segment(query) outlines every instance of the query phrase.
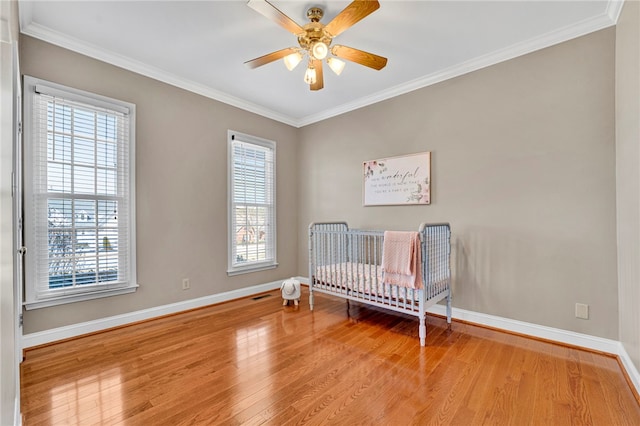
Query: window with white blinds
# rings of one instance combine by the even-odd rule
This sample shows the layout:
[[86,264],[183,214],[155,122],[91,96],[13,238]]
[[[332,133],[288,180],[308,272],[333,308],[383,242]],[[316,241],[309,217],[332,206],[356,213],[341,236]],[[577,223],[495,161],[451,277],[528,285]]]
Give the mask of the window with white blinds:
[[25,239],[27,246],[25,278],[26,308],[30,309],[134,291],[136,287],[135,259],[133,144],[135,105],[110,99],[25,76]]
[[228,135],[229,231],[228,235],[229,245],[228,275],[231,275],[276,267],[276,215],[275,192],[275,142],[235,132],[229,130]]

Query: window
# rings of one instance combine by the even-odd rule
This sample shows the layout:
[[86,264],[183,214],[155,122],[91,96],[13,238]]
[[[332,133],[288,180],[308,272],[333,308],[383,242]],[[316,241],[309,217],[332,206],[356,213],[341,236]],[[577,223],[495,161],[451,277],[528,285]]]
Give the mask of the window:
[[30,309],[131,292],[137,288],[135,267],[134,140],[135,105],[99,96],[25,76],[25,239],[27,246],[25,278],[26,308]]
[[229,231],[228,235],[229,245],[228,274],[232,275],[277,267],[276,254],[275,172],[275,142],[269,141],[235,132],[228,131],[228,178],[229,210]]

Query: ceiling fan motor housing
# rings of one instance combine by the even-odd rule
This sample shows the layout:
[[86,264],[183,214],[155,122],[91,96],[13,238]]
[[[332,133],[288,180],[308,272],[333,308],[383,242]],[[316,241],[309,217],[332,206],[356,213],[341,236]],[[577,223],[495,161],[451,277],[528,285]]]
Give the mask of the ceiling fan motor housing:
[[318,22],[312,22],[307,24],[302,28],[306,31],[298,37],[298,41],[301,48],[309,51],[315,43],[320,42],[324,43],[328,48],[331,43],[332,37],[328,35],[324,29],[324,25]]

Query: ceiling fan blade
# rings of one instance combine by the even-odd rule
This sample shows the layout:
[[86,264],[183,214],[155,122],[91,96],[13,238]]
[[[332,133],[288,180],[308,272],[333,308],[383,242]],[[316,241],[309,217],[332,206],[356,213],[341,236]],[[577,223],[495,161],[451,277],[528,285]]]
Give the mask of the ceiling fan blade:
[[250,68],[253,69],[272,62],[285,57],[285,56],[296,52],[300,49],[294,48],[285,48],[254,59],[245,62],[244,64]]
[[379,8],[380,6],[378,0],[355,0],[344,9],[330,22],[325,27],[325,31],[335,37]]
[[335,45],[331,50],[332,54],[338,57],[378,70],[379,70],[385,67],[388,59],[374,54],[350,47],[339,45]]
[[316,82],[310,85],[310,90],[315,91],[319,90],[323,88],[323,71],[322,62],[323,61],[314,59],[313,61],[312,59],[312,65],[314,68],[316,72]]
[[290,18],[266,0],[249,0],[247,4],[250,7],[281,26],[295,35],[297,35],[305,32],[303,28]]

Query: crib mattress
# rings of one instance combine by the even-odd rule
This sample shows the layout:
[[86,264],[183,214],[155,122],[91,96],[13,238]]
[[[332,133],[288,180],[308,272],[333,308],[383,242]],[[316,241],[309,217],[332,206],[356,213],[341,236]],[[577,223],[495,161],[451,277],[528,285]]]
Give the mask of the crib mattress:
[[409,288],[393,285],[383,284],[382,277],[382,266],[364,263],[344,262],[342,263],[331,264],[317,267],[315,277],[317,283],[322,287],[334,288],[337,293],[348,290],[355,291],[365,295],[376,296],[417,302],[419,299],[419,291]]

